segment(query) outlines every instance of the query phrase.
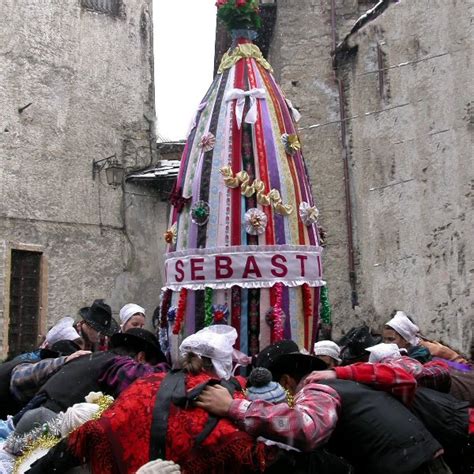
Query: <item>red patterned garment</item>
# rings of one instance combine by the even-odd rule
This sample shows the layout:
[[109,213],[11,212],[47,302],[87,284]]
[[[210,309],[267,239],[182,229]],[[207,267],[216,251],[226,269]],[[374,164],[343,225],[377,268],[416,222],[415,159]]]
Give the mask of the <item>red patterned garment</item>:
[[[69,448],[77,457],[87,459],[93,474],[130,474],[149,461],[150,432],[155,401],[160,385],[166,374],[156,374],[138,380],[122,393],[113,405],[105,411],[100,419],[89,421],[69,436]],[[265,467],[265,446],[237,428],[232,422],[226,419],[221,419],[213,430],[200,446],[196,446],[194,439],[203,429],[208,419],[208,413],[202,409],[193,407],[184,409],[171,405],[166,442],[166,458],[180,465],[184,474],[262,472]],[[195,387],[210,380],[210,376],[203,373],[195,376],[186,375],[186,389],[190,390]],[[234,398],[243,398],[243,393],[235,392]]]

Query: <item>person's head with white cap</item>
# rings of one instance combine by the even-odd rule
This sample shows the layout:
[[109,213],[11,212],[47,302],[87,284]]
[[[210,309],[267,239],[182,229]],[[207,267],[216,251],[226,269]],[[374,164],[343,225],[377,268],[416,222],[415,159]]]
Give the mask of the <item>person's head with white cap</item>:
[[368,363],[377,363],[382,362],[388,358],[392,359],[394,358],[398,359],[398,358],[402,357],[399,347],[394,343],[379,343],[377,345],[364,349],[370,353]]
[[341,348],[334,342],[329,340],[323,340],[315,343],[313,349],[314,356],[322,360],[327,364],[329,369],[331,369],[341,364],[341,360],[340,355]]
[[82,345],[82,341],[81,337],[74,327],[74,318],[67,316],[62,318],[49,330],[41,347],[42,348],[50,348],[59,341],[72,341]]
[[121,308],[119,315],[121,323],[120,322],[121,332],[125,332],[129,329],[134,328],[143,328],[145,325],[145,309],[142,307],[134,303],[128,303]]
[[419,329],[417,325],[413,323],[407,315],[402,311],[396,311],[395,315],[385,325],[383,331],[383,343],[395,343],[399,348],[403,348],[407,349],[412,346],[415,346],[419,344],[419,339],[417,336]]
[[220,324],[209,326],[189,336],[183,340],[179,348],[181,356],[180,365],[183,370],[195,375],[204,371],[226,380],[230,378],[232,374],[232,357],[234,344],[237,339],[237,332],[233,327]]

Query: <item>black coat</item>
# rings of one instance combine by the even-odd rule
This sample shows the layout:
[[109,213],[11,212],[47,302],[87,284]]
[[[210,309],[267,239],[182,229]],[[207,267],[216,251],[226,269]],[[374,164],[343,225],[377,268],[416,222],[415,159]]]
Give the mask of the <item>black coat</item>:
[[368,474],[410,474],[425,463],[431,461],[441,446],[425,427],[421,421],[401,403],[389,394],[356,382],[344,380],[327,380],[320,383],[330,386],[336,390],[342,399],[340,416],[334,432],[329,442],[328,449],[336,454],[345,458],[360,472]]

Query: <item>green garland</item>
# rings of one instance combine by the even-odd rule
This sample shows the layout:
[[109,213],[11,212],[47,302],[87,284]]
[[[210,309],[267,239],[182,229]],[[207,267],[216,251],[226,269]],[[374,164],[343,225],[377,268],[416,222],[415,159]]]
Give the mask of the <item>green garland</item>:
[[259,15],[258,2],[257,0],[247,0],[245,4],[238,0],[229,0],[223,4],[218,2],[218,10],[217,15],[226,25],[229,30],[244,29],[259,29],[261,26],[261,20]]
[[212,300],[213,291],[212,288],[206,287],[205,290],[205,300],[204,304],[205,310],[205,318],[204,323],[205,327],[210,326],[213,322]]
[[320,311],[320,315],[321,321],[325,324],[330,325],[332,321],[331,315],[332,311],[331,305],[328,298],[328,290],[326,285],[321,288],[320,299],[321,308]]

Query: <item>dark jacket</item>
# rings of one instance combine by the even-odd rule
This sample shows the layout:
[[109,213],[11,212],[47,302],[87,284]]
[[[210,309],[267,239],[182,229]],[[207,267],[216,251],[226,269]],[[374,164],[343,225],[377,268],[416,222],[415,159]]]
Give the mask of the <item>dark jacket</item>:
[[15,415],[20,410],[22,406],[12,395],[10,391],[10,383],[12,371],[17,365],[25,363],[25,360],[18,359],[14,359],[0,364],[0,419],[6,419],[7,415]]
[[422,422],[401,403],[387,393],[372,388],[356,382],[343,380],[327,380],[320,382],[334,388],[342,398],[340,417],[336,429],[329,442],[328,449],[336,454],[345,458],[356,468],[356,472],[368,474],[411,474],[418,468],[432,459],[441,446],[425,427]]
[[48,379],[38,392],[38,394],[45,394],[47,399],[42,405],[56,412],[64,411],[69,407],[76,403],[84,402],[84,397],[88,395],[90,391],[101,391],[98,380],[103,368],[108,361],[116,357],[116,354],[111,352],[99,352],[89,355],[80,357],[71,361],[64,365],[61,369]]

